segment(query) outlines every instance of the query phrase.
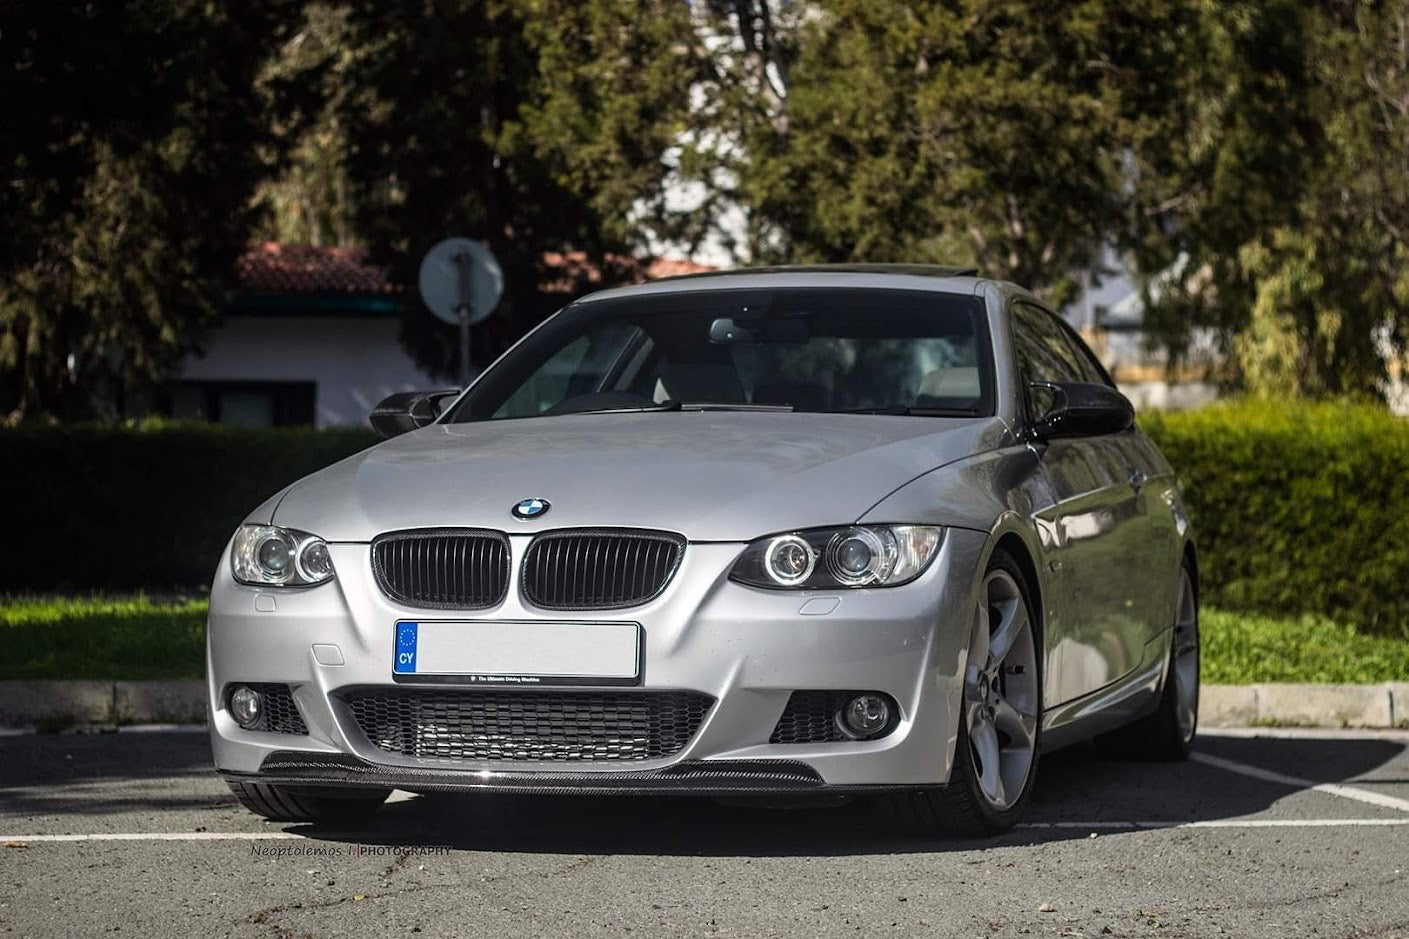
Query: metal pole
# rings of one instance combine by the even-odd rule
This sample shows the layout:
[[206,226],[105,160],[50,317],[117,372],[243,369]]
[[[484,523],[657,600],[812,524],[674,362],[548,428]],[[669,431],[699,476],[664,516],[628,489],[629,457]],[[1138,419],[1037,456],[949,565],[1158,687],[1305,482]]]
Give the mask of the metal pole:
[[460,337],[460,353],[459,384],[462,391],[470,382],[470,315],[468,306],[462,304],[458,309]]
[[456,311],[459,319],[460,337],[459,383],[462,390],[470,383],[471,370],[470,355],[470,322],[473,281],[473,260],[468,251],[460,251],[454,256],[459,272],[459,304]]

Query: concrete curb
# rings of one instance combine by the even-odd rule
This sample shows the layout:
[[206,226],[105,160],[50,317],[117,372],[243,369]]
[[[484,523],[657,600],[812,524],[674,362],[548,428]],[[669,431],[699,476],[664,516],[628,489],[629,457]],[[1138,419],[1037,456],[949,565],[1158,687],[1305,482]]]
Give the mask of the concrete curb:
[[0,726],[33,726],[41,729],[58,730],[81,724],[179,724],[202,723],[207,719],[206,688],[204,680],[100,681],[74,680],[43,681],[0,680]]
[[1201,689],[1200,723],[1208,727],[1286,726],[1361,728],[1409,728],[1409,681],[1373,685],[1295,684],[1206,685]]
[[[206,719],[206,688],[203,680],[111,681],[46,681],[0,680],[0,727],[35,727],[47,730],[61,730],[80,725],[181,724],[203,723]],[[1368,685],[1289,684],[1204,685],[1201,691],[1200,723],[1208,727],[1287,726],[1354,728],[1409,728],[1409,682]]]

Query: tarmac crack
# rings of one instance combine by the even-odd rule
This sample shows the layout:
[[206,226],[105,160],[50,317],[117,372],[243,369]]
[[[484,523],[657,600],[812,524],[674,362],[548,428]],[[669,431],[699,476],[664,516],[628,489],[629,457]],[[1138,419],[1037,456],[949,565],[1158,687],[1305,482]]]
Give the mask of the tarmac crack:
[[[284,924],[273,921],[274,917],[287,913],[307,912],[314,913],[350,904],[368,902],[390,897],[400,898],[418,894],[449,890],[462,890],[465,885],[460,883],[429,884],[413,883],[396,888],[386,889],[373,893],[358,893],[312,902],[301,901],[269,906],[245,917],[244,921],[253,925],[269,926],[280,938],[294,934]],[[544,880],[551,880],[589,867],[602,859],[595,856],[582,856],[569,863],[550,870],[534,871],[536,876]],[[523,874],[516,872],[483,877],[478,882],[482,884],[492,884],[504,880],[522,878]],[[386,878],[402,867],[411,854],[402,855],[383,872],[382,877]]]
[[1190,908],[1190,912],[1197,913],[1228,912],[1234,910],[1261,910],[1288,909],[1316,901],[1342,898],[1347,895],[1385,887],[1403,881],[1403,875],[1396,874],[1382,879],[1352,883],[1347,882],[1337,887],[1287,898],[1240,903],[1236,906],[1222,905]]

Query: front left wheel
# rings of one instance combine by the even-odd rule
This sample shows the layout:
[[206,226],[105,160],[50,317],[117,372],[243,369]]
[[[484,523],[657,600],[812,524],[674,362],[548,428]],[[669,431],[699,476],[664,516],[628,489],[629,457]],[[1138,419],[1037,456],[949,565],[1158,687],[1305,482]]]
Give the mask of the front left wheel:
[[228,785],[235,797],[244,808],[271,821],[286,822],[349,822],[358,820],[372,812],[383,803],[390,793],[390,789],[349,790],[347,794],[327,795],[279,785],[230,781]]
[[972,628],[958,735],[949,784],[944,787],[893,796],[895,807],[907,825],[922,832],[973,835],[997,834],[1011,829],[1023,814],[1036,778],[1041,707],[1040,674],[1030,592],[1021,568],[1009,554],[996,549],[985,574]]

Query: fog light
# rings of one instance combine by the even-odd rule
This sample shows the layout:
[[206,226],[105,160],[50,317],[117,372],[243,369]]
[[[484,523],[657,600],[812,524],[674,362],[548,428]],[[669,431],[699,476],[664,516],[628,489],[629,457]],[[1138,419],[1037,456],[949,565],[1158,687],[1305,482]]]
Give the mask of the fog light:
[[859,738],[869,738],[879,735],[890,726],[892,714],[891,704],[884,696],[876,694],[863,694],[850,698],[841,709],[840,720],[843,730],[852,736]]
[[240,685],[231,692],[229,706],[230,711],[235,720],[242,728],[251,729],[258,725],[263,715],[263,702],[261,694],[248,686]]

